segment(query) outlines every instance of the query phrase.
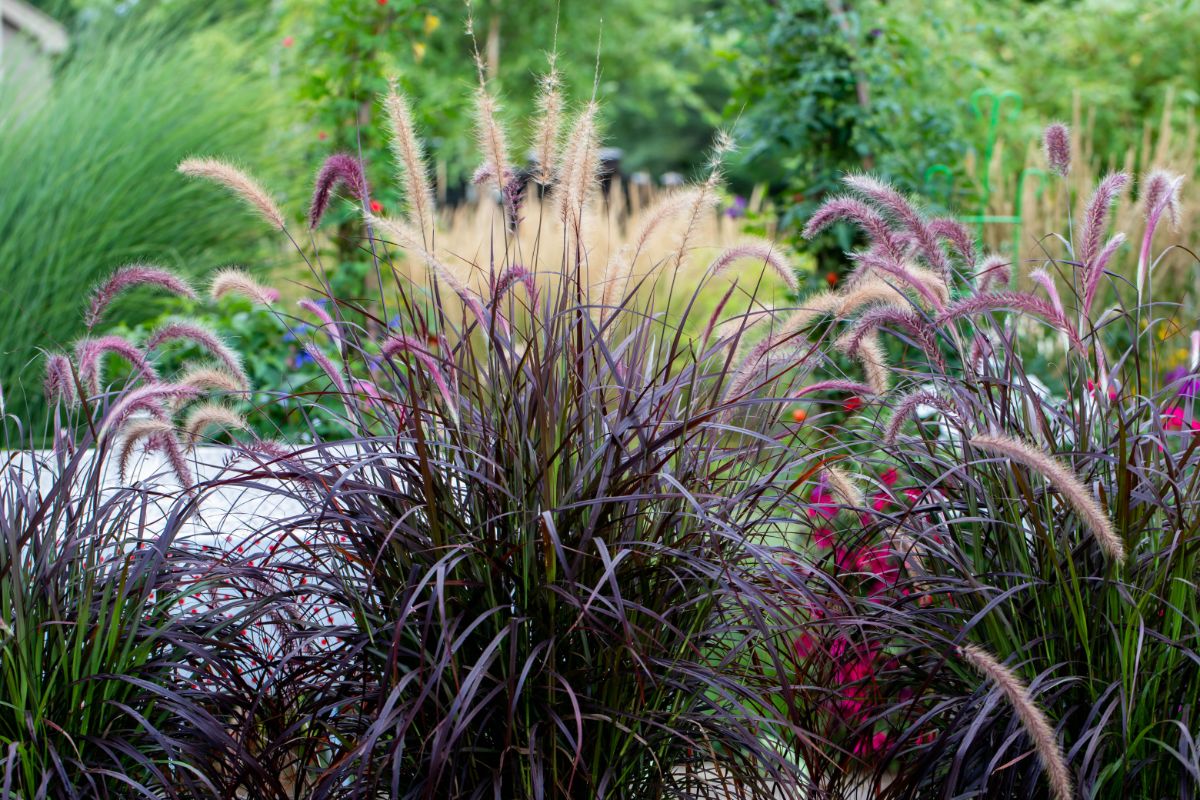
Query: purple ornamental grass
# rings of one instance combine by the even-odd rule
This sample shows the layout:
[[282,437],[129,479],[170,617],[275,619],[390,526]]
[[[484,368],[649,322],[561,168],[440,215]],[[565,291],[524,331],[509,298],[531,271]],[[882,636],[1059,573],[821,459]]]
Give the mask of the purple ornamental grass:
[[1049,169],[1062,177],[1066,177],[1070,169],[1071,157],[1070,137],[1068,128],[1064,123],[1055,122],[1046,127],[1043,137],[1043,146],[1046,159]]
[[77,400],[75,379],[70,360],[65,354],[51,354],[47,359],[44,383],[44,392],[48,401],[52,403],[61,401],[69,406],[73,406]]
[[145,345],[146,351],[153,351],[170,341],[184,341],[201,347],[212,355],[245,387],[249,387],[249,380],[243,368],[238,354],[226,345],[217,334],[200,324],[187,321],[173,321],[164,324],[152,333]]
[[951,278],[951,266],[934,233],[918,211],[901,193],[886,183],[869,175],[849,175],[844,179],[847,185],[873,202],[884,211],[892,215],[913,238],[919,251],[933,269],[949,282]]
[[159,376],[153,366],[149,363],[141,349],[128,340],[118,335],[108,335],[92,339],[82,339],[76,346],[76,362],[78,366],[80,381],[92,395],[100,392],[102,379],[102,359],[109,354],[116,354],[134,366],[138,378],[147,383],[156,383]]
[[1138,263],[1135,282],[1139,306],[1142,300],[1144,288],[1151,268],[1151,252],[1154,235],[1164,213],[1168,215],[1173,227],[1178,225],[1179,199],[1179,191],[1185,177],[1181,175],[1173,175],[1156,169],[1147,179],[1143,193],[1143,200],[1146,222]]
[[309,227],[313,230],[317,227],[327,210],[334,190],[340,186],[355,200],[362,202],[366,200],[369,190],[360,160],[347,153],[337,153],[328,157],[317,173],[314,186],[314,190],[308,214]]
[[1101,180],[1087,204],[1080,226],[1078,241],[1076,245],[1076,259],[1082,269],[1082,284],[1087,287],[1085,291],[1084,314],[1090,309],[1089,299],[1093,298],[1102,276],[1103,269],[1096,269],[1096,264],[1102,252],[1101,242],[1108,226],[1110,212],[1113,205],[1130,182],[1129,176],[1121,171],[1107,175]]
[[127,289],[137,286],[157,286],[175,294],[194,300],[197,298],[195,291],[180,277],[164,269],[140,264],[134,264],[119,269],[95,290],[88,310],[85,316],[86,327],[90,330],[97,324],[115,297]]
[[905,254],[903,245],[884,218],[870,206],[857,198],[847,196],[833,197],[823,203],[805,225],[802,234],[806,239],[811,239],[837,221],[850,221],[860,226],[867,235],[871,243],[881,251],[882,255],[898,261],[903,259]]

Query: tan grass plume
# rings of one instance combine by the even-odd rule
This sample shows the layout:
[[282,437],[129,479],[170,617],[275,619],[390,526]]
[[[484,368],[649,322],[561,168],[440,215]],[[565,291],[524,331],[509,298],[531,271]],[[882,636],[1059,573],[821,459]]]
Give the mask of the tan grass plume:
[[221,160],[213,158],[189,158],[181,162],[177,168],[180,173],[189,177],[206,179],[222,185],[239,197],[269,223],[280,230],[285,228],[284,217],[278,205],[266,189],[255,179],[243,171]]
[[213,427],[217,427],[227,430],[244,430],[247,426],[246,420],[239,414],[226,406],[215,403],[207,403],[196,407],[190,412],[183,426],[186,444],[190,447],[195,447],[200,441],[206,430]]
[[1071,470],[1057,459],[1015,438],[999,435],[977,435],[970,440],[971,446],[989,453],[1007,458],[1041,474],[1053,486],[1057,489],[1080,516],[1093,535],[1100,547],[1109,558],[1119,563],[1125,559],[1124,546],[1114,529],[1106,512],[1092,496]]
[[389,84],[389,89],[384,102],[392,137],[391,149],[401,173],[400,181],[403,188],[407,207],[422,235],[422,242],[429,242],[432,236],[435,222],[435,202],[429,179],[423,144],[417,134],[410,105],[406,97],[398,91],[394,81]]
[[1010,669],[985,650],[973,644],[969,644],[960,648],[961,655],[972,667],[995,684],[1013,708],[1035,747],[1056,800],[1072,800],[1072,779],[1062,750],[1055,737],[1053,728],[1045,714],[1035,703],[1023,681]]
[[253,280],[247,273],[239,269],[227,268],[217,272],[210,285],[210,295],[213,300],[219,300],[229,294],[239,294],[260,305],[270,305],[278,299],[279,295],[277,290],[262,285]]

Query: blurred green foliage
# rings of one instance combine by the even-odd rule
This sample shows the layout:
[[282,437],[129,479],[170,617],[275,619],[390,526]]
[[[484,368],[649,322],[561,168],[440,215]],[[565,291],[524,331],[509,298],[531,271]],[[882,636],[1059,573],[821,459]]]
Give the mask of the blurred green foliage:
[[[245,32],[220,24],[181,28],[149,21],[76,33],[74,47],[58,65],[49,91],[20,93],[20,81],[7,81],[0,92],[0,124],[6,145],[0,151],[0,231],[0,266],[5,284],[0,294],[0,384],[4,387],[10,410],[37,436],[45,427],[41,392],[42,350],[70,347],[82,331],[81,296],[104,275],[126,262],[148,261],[197,275],[231,260],[258,258],[263,227],[235,204],[215,202],[211,188],[193,184],[174,173],[177,162],[190,154],[219,154],[251,164],[270,181],[292,151],[278,131],[288,112]],[[135,302],[124,303],[115,313],[134,319],[155,311],[140,294]]]

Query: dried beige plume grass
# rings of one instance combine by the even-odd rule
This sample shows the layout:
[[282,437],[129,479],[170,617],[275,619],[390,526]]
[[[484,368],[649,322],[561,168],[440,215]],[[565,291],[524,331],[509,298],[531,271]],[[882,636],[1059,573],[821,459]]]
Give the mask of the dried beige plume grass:
[[[891,373],[887,363],[885,352],[876,334],[871,334],[861,338],[853,353],[847,353],[859,361],[862,366],[868,383],[877,395],[885,395],[889,389]],[[836,344],[842,349],[847,337],[843,337]]]
[[1007,458],[1041,474],[1053,486],[1057,489],[1080,516],[1102,549],[1109,558],[1119,563],[1125,560],[1124,546],[1114,529],[1106,512],[1092,496],[1071,470],[1057,459],[1015,438],[999,435],[977,435],[970,440],[971,446],[986,452]]
[[219,300],[229,294],[239,294],[258,304],[270,305],[278,299],[279,295],[277,290],[262,285],[253,280],[247,273],[238,269],[228,268],[217,272],[210,285],[210,295],[213,300]]
[[767,240],[745,242],[726,249],[714,260],[709,269],[711,275],[715,277],[730,269],[738,261],[752,261],[768,267],[775,271],[793,292],[800,287],[792,265],[780,247],[774,243]]
[[195,447],[200,441],[206,430],[215,427],[227,430],[243,430],[247,428],[246,420],[239,414],[226,406],[215,403],[207,403],[198,406],[190,412],[186,419],[183,427],[185,440],[189,447]]
[[1038,754],[1056,800],[1072,800],[1072,781],[1063,752],[1056,739],[1053,728],[1045,714],[1035,703],[1023,681],[1010,669],[985,650],[972,643],[959,648],[963,659],[982,675],[992,681],[1005,697],[1016,713]]
[[235,377],[228,372],[214,366],[205,365],[193,367],[184,373],[176,382],[181,385],[188,386],[207,391],[218,391],[232,393],[244,393],[245,389]]
[[726,131],[719,131],[711,152],[708,166],[709,170],[707,178],[698,188],[698,195],[690,206],[685,229],[673,254],[674,265],[677,270],[681,268],[690,253],[692,240],[702,215],[717,202],[717,190],[722,183],[724,159],[734,148],[733,138]]
[[509,159],[507,137],[498,117],[499,109],[497,99],[481,84],[475,94],[476,110],[476,123],[478,142],[485,158],[484,168],[494,180],[497,189],[502,195],[512,173]]
[[837,466],[830,466],[824,470],[824,474],[835,499],[842,505],[851,509],[860,509],[865,507],[865,498],[862,492],[848,472]]
[[555,57],[551,54],[549,69],[540,82],[540,88],[537,100],[538,116],[534,133],[534,150],[537,161],[537,170],[533,178],[543,186],[548,186],[554,179],[558,165],[557,160],[560,143],[562,119],[564,103],[561,91],[561,79],[555,64]]
[[430,183],[423,144],[417,134],[410,105],[406,97],[397,91],[394,81],[389,84],[389,89],[384,102],[392,137],[391,144],[393,155],[401,172],[400,179],[408,209],[422,235],[422,242],[430,242],[434,229],[436,208]]
[[276,202],[261,184],[245,172],[223,161],[213,158],[189,158],[181,162],[177,169],[182,174],[189,177],[206,179],[224,186],[242,200],[273,226],[281,230],[285,228],[284,217]]
[[610,257],[603,272],[599,314],[602,319],[614,306],[623,302],[638,258],[656,232],[694,205],[701,196],[699,186],[674,191],[657,200],[645,213],[631,239]]
[[599,160],[598,103],[590,101],[576,119],[568,135],[562,152],[560,174],[556,189],[558,206],[558,216],[577,236],[582,222],[583,213],[593,189],[598,183]]

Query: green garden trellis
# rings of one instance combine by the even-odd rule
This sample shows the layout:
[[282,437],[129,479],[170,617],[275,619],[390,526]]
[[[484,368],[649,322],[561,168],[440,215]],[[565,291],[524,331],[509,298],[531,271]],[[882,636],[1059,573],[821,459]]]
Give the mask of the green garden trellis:
[[[959,216],[959,220],[975,227],[977,240],[982,242],[985,224],[1012,225],[1011,258],[1018,259],[1023,215],[1023,201],[1026,182],[1030,179],[1037,180],[1035,193],[1039,198],[1046,187],[1047,175],[1045,170],[1033,167],[1025,167],[1018,174],[1012,215],[994,215],[988,213],[992,190],[990,168],[999,134],[1001,120],[1006,119],[1011,122],[1017,120],[1024,105],[1020,93],[1009,90],[998,93],[988,88],[981,88],[972,93],[970,101],[972,115],[977,119],[987,121],[987,133],[981,161],[981,178],[977,213]],[[941,204],[948,207],[953,197],[954,183],[954,171],[946,164],[933,164],[924,173],[926,196],[943,199]]]

